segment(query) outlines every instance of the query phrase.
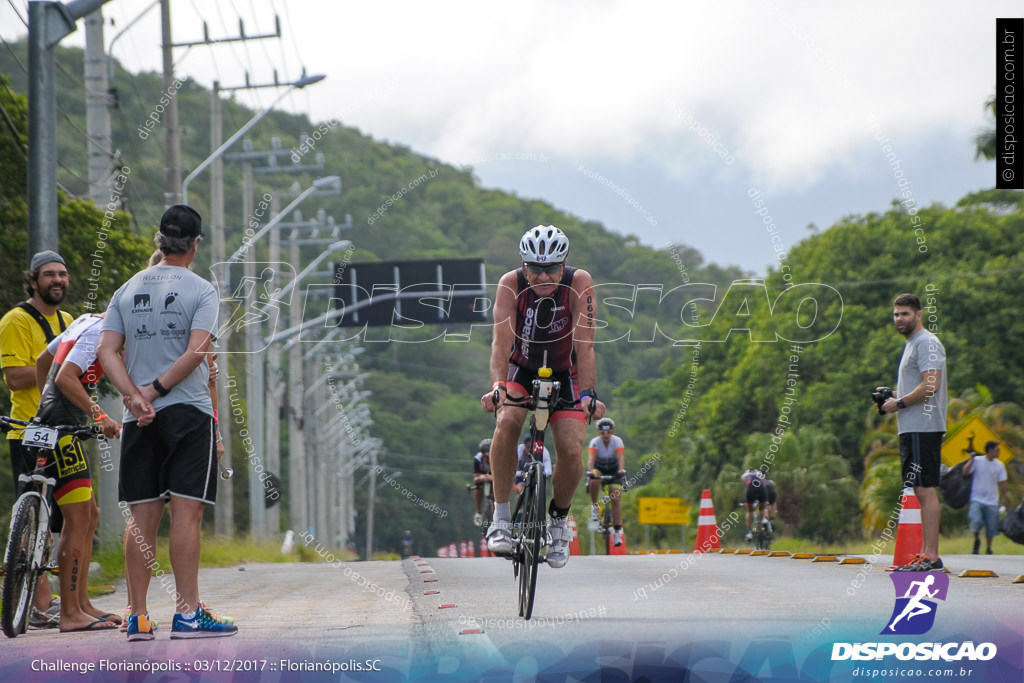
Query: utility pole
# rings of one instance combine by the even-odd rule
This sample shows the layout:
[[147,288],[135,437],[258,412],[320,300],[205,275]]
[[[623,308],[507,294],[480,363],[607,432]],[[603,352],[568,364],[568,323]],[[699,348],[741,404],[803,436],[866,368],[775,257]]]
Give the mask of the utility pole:
[[182,203],[182,175],[180,141],[180,131],[174,73],[173,48],[171,29],[170,0],[161,0],[162,49],[163,65],[163,94],[169,102],[165,105],[162,122],[165,134],[165,206]]
[[56,125],[55,59],[53,49],[62,39],[76,29],[76,21],[99,9],[108,0],[73,0],[66,5],[58,2],[30,2],[28,8],[28,56],[29,156],[27,184],[28,188],[28,258],[39,251],[58,248],[57,165]]
[[[108,84],[103,33],[103,15],[101,7],[85,18],[86,44],[84,70],[86,103],[89,194],[95,206],[102,211],[111,203],[120,203],[112,192],[112,152]],[[117,490],[119,463],[117,458],[110,457],[112,443],[103,443],[105,462],[110,461],[112,468],[102,467],[95,472],[98,492],[97,498],[100,509],[99,534],[101,547],[108,548],[115,547],[123,536],[124,518],[118,513]],[[111,396],[99,399],[104,411],[116,415],[121,409],[120,401]]]
[[[211,167],[211,178],[210,229],[212,241],[211,264],[223,264],[225,257],[225,210],[223,160],[219,154],[213,161]],[[218,358],[219,372],[217,381],[218,413],[225,425],[232,425],[231,398],[227,384],[230,373],[230,356],[227,339],[218,340]],[[233,479],[218,481],[219,499],[214,512],[216,534],[230,538],[234,536]],[[212,150],[218,150],[222,143],[222,106],[219,81],[214,81],[211,96],[211,122],[210,141]],[[219,314],[221,321],[232,314],[225,302],[228,298],[227,270],[224,266],[224,271],[218,281],[222,288],[219,296],[221,303]],[[232,429],[224,425],[221,429],[225,451],[221,462],[228,468],[232,468]]]
[[86,50],[84,68],[84,80],[86,87],[86,99],[88,166],[88,175],[91,199],[97,208],[104,208],[111,202],[112,152],[108,84],[104,46],[102,9],[98,9],[85,18],[86,36]]
[[183,203],[181,147],[181,130],[179,122],[174,72],[173,47],[186,47],[271,38],[281,38],[280,19],[275,16],[276,33],[253,36],[245,35],[244,24],[239,20],[240,36],[211,40],[209,36],[208,27],[204,21],[204,40],[176,43],[172,41],[170,14],[170,0],[160,0],[161,9],[163,71],[163,94],[168,101],[164,111],[163,125],[165,133],[165,206]]

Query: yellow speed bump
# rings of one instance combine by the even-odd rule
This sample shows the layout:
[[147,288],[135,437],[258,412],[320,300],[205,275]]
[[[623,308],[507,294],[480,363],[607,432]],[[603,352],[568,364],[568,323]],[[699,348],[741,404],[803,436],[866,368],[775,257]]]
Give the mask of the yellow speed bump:
[[1024,583],[1024,574],[1018,576],[1010,583]]
[[733,554],[737,552],[736,549],[734,549],[724,548],[719,550],[720,555],[721,554]]
[[964,578],[994,578],[999,576],[994,571],[990,570],[964,570],[957,576]]
[[748,555],[752,553],[754,551],[751,549],[738,549],[737,551],[736,549],[736,554],[741,555]]
[[770,552],[766,550],[755,550],[750,553],[750,556],[767,556]]
[[793,559],[797,559],[801,560],[806,559],[812,559],[816,556],[812,553],[795,553],[790,557]]
[[839,564],[843,565],[850,564],[865,564],[866,560],[864,558],[854,557],[849,558],[844,558],[839,561]]
[[771,551],[768,557],[789,557],[790,553],[787,551]]
[[830,555],[816,555],[812,560],[812,562],[837,562],[838,560],[836,556]]

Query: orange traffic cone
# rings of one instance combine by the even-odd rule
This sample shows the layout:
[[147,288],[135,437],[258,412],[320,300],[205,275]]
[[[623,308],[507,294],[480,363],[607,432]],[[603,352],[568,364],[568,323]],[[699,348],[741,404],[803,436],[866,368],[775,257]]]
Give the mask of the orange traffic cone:
[[489,552],[487,548],[486,539],[482,538],[480,541],[480,545],[479,556],[482,557],[488,557],[490,556]]
[[921,523],[921,511],[920,504],[912,489],[906,488],[903,493],[892,568],[908,564],[921,550],[923,542],[923,533]]
[[473,541],[464,541],[465,547],[465,554],[464,556],[472,558],[475,556],[475,549]]
[[720,535],[717,525],[711,497],[710,489],[704,489],[701,496],[700,509],[698,520],[697,536],[693,553],[703,553],[713,549],[721,549]]
[[459,542],[459,557],[468,557],[467,545],[464,540]]
[[455,558],[459,557],[458,550],[456,543],[452,542],[449,544],[448,557],[451,558]]
[[580,555],[581,553],[578,535],[578,530],[573,516],[569,514],[568,521],[568,527],[572,533],[572,537],[570,543],[570,555]]

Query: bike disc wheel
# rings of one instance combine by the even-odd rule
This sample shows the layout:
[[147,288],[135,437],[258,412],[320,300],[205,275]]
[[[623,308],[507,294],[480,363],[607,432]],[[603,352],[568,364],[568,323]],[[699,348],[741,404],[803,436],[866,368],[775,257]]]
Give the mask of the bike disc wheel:
[[2,598],[2,615],[0,625],[5,635],[11,639],[25,632],[29,612],[33,603],[37,574],[32,568],[32,555],[39,528],[40,498],[31,496],[22,499],[19,503],[12,519],[11,532],[5,558],[5,571]]
[[532,466],[527,477],[527,484],[524,488],[523,515],[523,531],[522,535],[519,602],[519,615],[527,620],[531,619],[534,604],[538,567],[542,543],[545,533],[545,509],[544,477],[540,475],[538,466]]

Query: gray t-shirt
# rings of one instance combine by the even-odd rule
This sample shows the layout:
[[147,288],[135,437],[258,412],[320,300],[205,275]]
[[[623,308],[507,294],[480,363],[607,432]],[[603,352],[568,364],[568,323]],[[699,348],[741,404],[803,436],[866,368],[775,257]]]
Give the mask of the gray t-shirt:
[[897,411],[898,433],[929,432],[946,432],[947,389],[946,353],[943,346],[936,335],[923,328],[907,339],[899,367],[897,396],[902,397],[911,392],[922,382],[924,370],[940,370],[940,383],[938,389],[930,398]]
[[[103,329],[121,333],[125,338],[125,363],[132,381],[139,386],[145,386],[153,381],[187,351],[190,336],[193,329],[216,333],[218,297],[212,284],[184,267],[160,265],[139,272],[121,287],[112,297]],[[192,405],[212,416],[213,408],[208,387],[209,369],[206,362],[202,362],[185,379],[171,387],[167,396],[158,397],[152,402],[157,412],[166,406],[185,403]],[[123,421],[133,421],[137,419],[126,409]]]

